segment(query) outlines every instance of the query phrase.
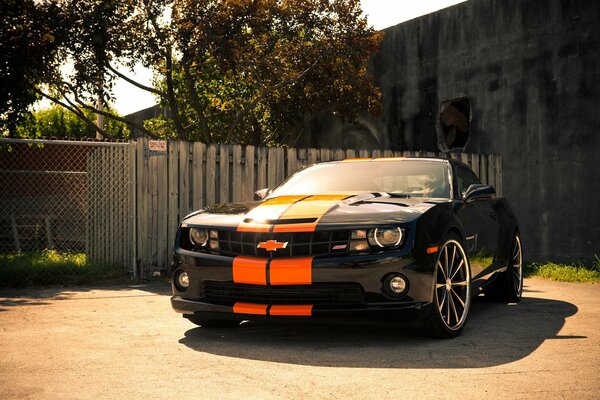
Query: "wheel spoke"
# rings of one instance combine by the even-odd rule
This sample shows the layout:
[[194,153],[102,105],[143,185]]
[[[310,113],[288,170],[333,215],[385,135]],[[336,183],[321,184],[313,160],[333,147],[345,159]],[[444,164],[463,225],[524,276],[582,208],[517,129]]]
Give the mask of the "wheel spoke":
[[456,282],[452,282],[452,286],[465,286],[467,285],[467,281],[460,281]]
[[447,278],[447,276],[445,272],[443,267],[442,266],[440,261],[438,261],[437,264],[437,266],[442,273],[443,275],[444,280],[448,279]]
[[444,270],[445,268],[444,274],[446,277],[449,276],[448,265],[448,246],[444,247],[444,253],[445,257]]
[[454,290],[451,290],[451,293],[455,295],[456,299],[459,300],[460,303],[464,310],[465,304],[465,303],[460,297]]
[[442,288],[446,286],[445,284],[436,283],[435,288],[436,286],[436,289]]
[[464,259],[461,259],[461,260],[458,266],[454,272],[451,276],[450,279],[453,279],[454,277],[461,268],[462,267],[464,263]]
[[[446,303],[446,313],[447,325],[450,326],[450,302],[447,298]],[[446,297],[448,297],[447,295]]]
[[441,302],[439,302],[438,307],[441,313],[443,308],[443,307],[447,297],[447,292],[445,289],[443,292],[443,296]]
[[456,246],[453,246],[451,261],[449,265],[449,269],[448,271],[449,275],[451,278],[452,280],[453,274],[454,276],[453,269],[455,261],[456,251]]
[[453,297],[450,293],[449,298],[449,303],[455,317],[456,325],[460,321],[457,311],[456,306],[453,299]]

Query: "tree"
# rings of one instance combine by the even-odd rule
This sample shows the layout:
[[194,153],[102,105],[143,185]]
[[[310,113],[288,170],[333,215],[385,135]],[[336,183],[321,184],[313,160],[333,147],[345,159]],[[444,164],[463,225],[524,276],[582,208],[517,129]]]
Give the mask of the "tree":
[[37,3],[33,0],[0,0],[0,64],[0,132],[5,131],[14,132],[20,121],[28,115],[28,109],[39,97],[37,87],[42,81],[41,76],[56,75],[59,67],[59,55],[62,42],[62,33],[60,21],[60,11],[55,3]]
[[[21,138],[58,137],[79,138],[93,137],[96,133],[94,128],[89,126],[85,121],[63,107],[54,105],[53,107],[36,111],[25,117],[15,129],[15,136]],[[130,132],[125,123],[118,121],[107,119],[104,130],[114,138],[118,138],[125,139],[129,137]],[[84,110],[86,117],[90,120],[94,118],[94,113],[90,110]]]
[[[64,77],[48,73],[36,87],[40,95],[60,103],[81,118],[85,118],[85,109],[123,122],[122,116],[90,106],[99,97],[105,105],[110,103],[115,79],[120,78],[155,95],[160,103],[168,109],[168,119],[149,121],[143,126],[133,124],[148,135],[211,142],[270,144],[292,142],[303,125],[319,115],[335,112],[352,119],[365,109],[377,114],[381,106],[381,95],[367,74],[367,60],[377,51],[382,35],[369,27],[361,12],[359,0],[106,0],[62,0],[61,16],[66,33],[60,48],[73,66],[73,72]],[[119,66],[133,67],[138,62],[153,70],[156,79],[152,87],[141,85],[120,71]]]

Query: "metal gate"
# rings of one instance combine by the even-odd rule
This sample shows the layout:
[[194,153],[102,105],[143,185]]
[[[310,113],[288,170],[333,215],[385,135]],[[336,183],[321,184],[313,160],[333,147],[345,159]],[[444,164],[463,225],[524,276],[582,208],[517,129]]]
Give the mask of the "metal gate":
[[1,138],[0,143],[0,253],[41,251],[51,249],[61,253],[85,254],[87,262],[98,264],[110,264],[122,266],[128,270],[135,271],[132,265],[135,258],[134,211],[134,169],[135,143],[13,139]]

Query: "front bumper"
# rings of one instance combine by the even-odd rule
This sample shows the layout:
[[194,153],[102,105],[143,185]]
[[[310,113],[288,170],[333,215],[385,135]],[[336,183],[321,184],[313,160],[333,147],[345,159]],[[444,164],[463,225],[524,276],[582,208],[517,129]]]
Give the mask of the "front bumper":
[[[364,303],[351,305],[337,304],[284,305],[273,302],[260,302],[261,304],[245,304],[241,307],[234,301],[207,301],[205,290],[205,283],[210,281],[234,283],[233,262],[234,258],[193,252],[177,249],[174,266],[175,274],[183,270],[189,275],[190,285],[185,291],[181,291],[174,285],[171,303],[174,310],[188,316],[194,314],[206,319],[246,319],[290,317],[299,318],[308,316],[316,318],[388,320],[393,319],[398,322],[418,321],[430,314],[433,291],[433,268],[420,265],[407,253],[385,253],[339,257],[314,258],[310,267],[311,284],[346,283],[355,283],[360,285],[364,292]],[[406,295],[398,299],[391,298],[384,293],[383,278],[393,273],[399,273],[406,277],[410,284]],[[284,310],[289,312],[274,312]]]
[[382,303],[378,304],[369,304],[359,308],[349,308],[313,307],[311,316],[281,316],[234,313],[233,306],[215,304],[185,299],[180,296],[171,296],[171,305],[175,311],[187,315],[195,315],[203,319],[260,319],[264,318],[282,320],[300,319],[305,318],[324,320],[358,320],[391,321],[404,325],[417,325],[431,313],[431,303],[411,302],[399,304]]

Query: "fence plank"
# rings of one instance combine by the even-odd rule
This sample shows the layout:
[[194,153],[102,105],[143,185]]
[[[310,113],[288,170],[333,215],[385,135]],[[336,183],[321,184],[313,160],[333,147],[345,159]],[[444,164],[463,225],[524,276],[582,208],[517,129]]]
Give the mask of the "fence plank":
[[471,157],[471,167],[477,176],[481,179],[479,160],[479,155],[477,154],[472,154]]
[[145,154],[145,150],[147,145],[147,139],[139,139],[136,146],[137,156],[137,183],[138,187],[137,194],[138,209],[137,213],[138,227],[138,246],[137,255],[138,259],[136,262],[139,276],[143,276],[142,266],[146,261],[146,254],[148,243],[149,234],[147,225],[148,207],[148,161]]
[[495,159],[496,156],[492,154],[491,154],[487,156],[488,181],[488,184],[493,187],[496,188]]
[[338,149],[334,149],[333,154],[333,160],[340,161],[338,160],[343,160],[346,156],[345,151],[341,149],[337,148]]
[[297,149],[297,156],[298,168],[303,167],[304,167],[309,164],[307,164],[307,151],[308,150],[300,148],[302,149]]
[[287,156],[287,162],[286,177],[291,175],[292,174],[297,170],[298,160],[297,153],[297,149],[293,148],[288,148],[286,152]]
[[246,146],[245,151],[245,155],[244,176],[243,180],[244,192],[243,201],[249,201],[253,199],[253,194],[256,189],[255,186],[255,150],[254,146]]
[[275,148],[276,160],[276,183],[277,185],[282,182],[285,178],[286,177],[285,172],[285,153],[284,148],[280,147]]
[[487,155],[483,154],[481,155],[480,156],[480,177],[482,182],[486,184],[489,184],[488,177],[488,169],[487,171],[488,163],[488,159]]
[[332,160],[331,159],[331,150],[326,148],[322,148],[321,150],[320,148],[320,162],[324,162]]
[[192,208],[195,210],[202,208],[204,204],[204,181],[203,177],[204,165],[203,161],[205,149],[204,143],[198,142],[193,144],[193,153],[192,157],[193,161],[192,170],[192,180],[191,184],[192,194]]
[[268,187],[267,182],[267,148],[263,147],[256,148],[258,157],[257,164],[257,189],[262,189]]
[[206,152],[207,152],[206,159],[206,173],[205,178],[206,196],[205,205],[209,206],[216,204],[216,161],[217,147],[214,145],[208,145]]
[[317,163],[318,161],[318,157],[319,151],[318,149],[310,148],[308,149],[307,150],[307,165],[311,165]]
[[276,186],[277,182],[277,175],[276,171],[277,167],[276,152],[276,148],[270,147],[267,152],[268,153],[267,172],[267,187],[272,188]]
[[230,145],[220,145],[219,158],[219,196],[218,203],[226,203],[230,201],[230,181],[229,177],[230,165],[229,161]]
[[190,181],[189,183],[190,175],[190,144],[185,141],[180,141],[179,144],[179,218],[180,219],[189,214],[190,210]]
[[377,149],[375,149],[374,151],[373,149],[371,156],[374,158],[381,158],[381,150]]
[[231,197],[232,201],[237,202],[241,201],[243,193],[242,190],[242,149],[240,145],[232,145],[232,190]]
[[162,204],[163,214],[165,209],[169,211],[166,219],[163,218],[159,221],[161,224],[159,228],[162,232],[166,231],[166,238],[163,232],[161,238],[165,239],[164,249],[165,253],[163,255],[166,264],[162,263],[157,265],[166,269],[170,266],[168,255],[169,251],[172,247],[175,241],[176,232],[179,222],[179,212],[178,208],[179,202],[179,154],[179,147],[175,141],[168,144],[168,160],[162,159],[159,166],[168,172],[168,177],[166,172],[162,173],[161,180],[163,187],[168,187],[168,204]]

